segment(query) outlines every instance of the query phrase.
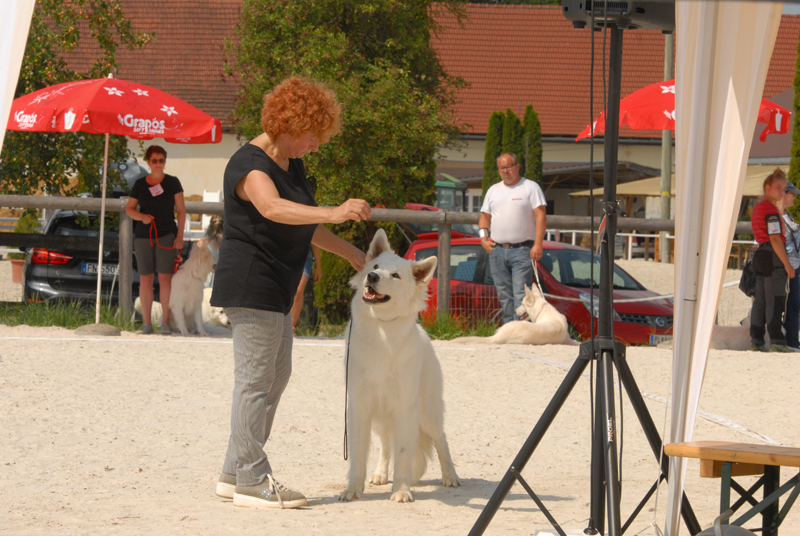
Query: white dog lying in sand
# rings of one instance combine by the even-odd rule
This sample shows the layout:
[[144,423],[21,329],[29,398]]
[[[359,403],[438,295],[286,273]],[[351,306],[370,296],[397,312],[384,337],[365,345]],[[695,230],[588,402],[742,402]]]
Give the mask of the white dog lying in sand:
[[500,327],[492,337],[466,337],[456,338],[452,342],[475,344],[525,344],[536,345],[553,344],[580,345],[576,340],[570,339],[566,317],[549,304],[539,291],[533,291],[526,284],[525,289],[525,297],[516,312],[522,320],[509,322]]
[[[749,351],[752,345],[750,333],[750,318],[748,314],[741,322],[740,326],[727,326],[717,325],[713,326],[712,335],[710,342],[710,349],[730,350],[739,351]],[[673,340],[669,340],[657,345],[662,348],[673,348]],[[769,346],[770,342],[769,334],[765,332],[765,345]]]
[[417,322],[419,312],[424,309],[428,283],[433,275],[437,260],[434,256],[418,262],[408,261],[397,256],[391,249],[384,231],[379,229],[370,246],[364,267],[350,282],[356,293],[352,301],[352,318],[347,330],[348,338],[346,365],[347,388],[349,395],[347,414],[348,449],[350,458],[349,483],[339,500],[349,501],[363,497],[372,430],[380,439],[381,447],[379,461],[370,482],[379,485],[387,484],[390,458],[394,458],[392,500],[398,502],[413,502],[410,487],[424,475],[428,459],[435,445],[442,470],[443,486],[454,487],[460,486],[443,428],[444,413],[442,372],[428,335]]

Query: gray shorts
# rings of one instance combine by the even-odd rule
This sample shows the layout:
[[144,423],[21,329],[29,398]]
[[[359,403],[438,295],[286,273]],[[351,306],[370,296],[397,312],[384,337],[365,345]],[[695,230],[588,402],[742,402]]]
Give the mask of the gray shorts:
[[[156,245],[154,239],[152,247],[149,238],[134,238],[134,246],[137,262],[138,273],[141,275],[150,275],[155,273],[164,274],[174,274],[175,259],[178,253],[177,249],[165,249]],[[176,235],[172,233],[163,237],[159,237],[158,242],[162,245],[173,245]]]

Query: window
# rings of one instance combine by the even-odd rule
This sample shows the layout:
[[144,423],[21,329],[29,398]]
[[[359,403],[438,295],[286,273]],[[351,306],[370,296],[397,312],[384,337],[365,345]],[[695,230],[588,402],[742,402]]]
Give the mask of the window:
[[[451,246],[450,265],[450,279],[456,281],[473,282],[478,264],[479,256],[484,249],[479,245],[457,245]],[[436,255],[438,250],[436,246],[419,250],[416,253],[415,259],[419,261]],[[437,270],[434,274],[434,277],[438,277],[438,265]]]
[[[545,250],[542,264],[558,282],[567,286],[579,288],[590,288],[592,269],[590,253],[584,251],[566,250]],[[631,276],[615,265],[614,270],[613,283],[614,289],[627,290],[645,290]],[[600,287],[600,255],[594,255],[594,287]]]
[[[50,234],[65,236],[99,237],[99,229],[88,227],[83,227],[76,217],[64,217],[56,220]],[[119,233],[115,230],[109,230],[109,222],[107,219],[104,236],[107,237],[117,237]],[[91,225],[97,224],[99,218],[95,217],[90,219]]]
[[471,197],[471,212],[480,212],[480,210],[482,203],[482,196],[478,195],[469,196]]

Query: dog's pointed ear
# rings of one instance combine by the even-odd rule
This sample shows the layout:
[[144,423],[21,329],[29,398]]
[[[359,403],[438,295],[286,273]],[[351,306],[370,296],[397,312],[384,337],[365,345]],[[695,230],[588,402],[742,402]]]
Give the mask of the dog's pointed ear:
[[529,297],[532,291],[532,287],[528,285],[524,285],[525,292],[525,296],[528,297]]
[[413,263],[412,268],[412,272],[417,282],[421,284],[427,284],[432,278],[438,261],[434,255],[421,261]]
[[387,237],[385,231],[380,227],[373,238],[366,256],[366,263],[368,263],[386,251],[392,251]]

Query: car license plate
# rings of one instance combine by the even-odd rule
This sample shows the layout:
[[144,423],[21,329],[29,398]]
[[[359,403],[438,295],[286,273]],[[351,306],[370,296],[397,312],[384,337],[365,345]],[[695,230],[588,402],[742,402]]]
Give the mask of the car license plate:
[[673,335],[660,335],[650,334],[649,339],[649,344],[655,346],[659,344],[659,343],[673,339]]
[[[82,265],[82,273],[87,274],[97,274],[97,263],[84,262]],[[117,264],[105,264],[105,262],[102,266],[102,271],[103,275],[113,275],[117,274],[118,266]]]

